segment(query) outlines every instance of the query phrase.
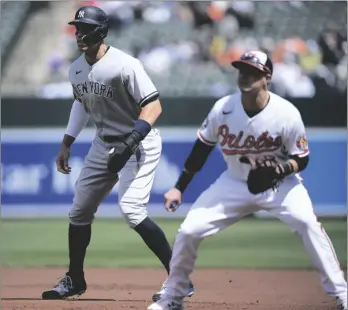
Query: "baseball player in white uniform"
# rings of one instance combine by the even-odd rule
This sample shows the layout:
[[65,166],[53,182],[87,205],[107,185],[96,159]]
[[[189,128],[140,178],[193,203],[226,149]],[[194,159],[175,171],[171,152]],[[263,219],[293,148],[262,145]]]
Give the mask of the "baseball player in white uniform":
[[147,310],[182,310],[184,297],[189,285],[189,277],[193,270],[200,242],[206,237],[211,236],[228,227],[245,216],[261,210],[267,211],[289,226],[291,230],[300,235],[313,264],[319,272],[323,289],[330,295],[337,299],[337,309],[347,309],[347,284],[330,240],[314,213],[312,203],[307,191],[302,182],[299,172],[305,169],[309,160],[309,150],[304,125],[299,111],[288,101],[266,90],[273,72],[272,61],[262,51],[246,52],[239,60],[232,62],[233,66],[239,70],[238,84],[240,92],[224,97],[216,102],[206,119],[198,131],[198,137],[187,160],[183,171],[174,188],[165,194],[165,206],[168,211],[175,211],[182,201],[182,195],[195,174],[199,171],[216,144],[220,146],[227,168],[213,184],[201,194],[189,211],[176,236],[170,266],[171,270],[167,283],[167,290],[161,299],[149,306]]
[[[60,299],[84,293],[87,287],[84,275],[84,260],[91,237],[91,225],[98,207],[102,201],[110,192],[118,181],[119,185],[118,193],[120,209],[129,226],[135,230],[158,258],[169,273],[169,264],[172,252],[164,233],[148,216],[146,208],[153,183],[155,171],[160,159],[162,144],[159,131],[152,127],[161,112],[159,93],[145,71],[140,61],[121,51],[105,44],[103,39],[107,36],[108,28],[107,14],[99,8],[94,6],[86,6],[78,9],[73,20],[69,24],[76,26],[76,39],[79,50],[84,53],[71,64],[69,77],[74,93],[75,100],[72,107],[67,128],[56,163],[58,171],[67,175],[71,170],[68,163],[70,147],[90,118],[96,125],[96,134],[76,184],[73,202],[69,217],[69,270],[56,286],[42,294],[42,299]],[[153,295],[153,300],[157,300],[165,287]],[[192,284],[186,295],[191,297],[194,290]]]

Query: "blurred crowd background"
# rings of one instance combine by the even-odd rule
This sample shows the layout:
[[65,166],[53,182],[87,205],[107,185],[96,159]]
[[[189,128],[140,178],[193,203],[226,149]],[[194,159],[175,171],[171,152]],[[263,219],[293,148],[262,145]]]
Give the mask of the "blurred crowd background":
[[97,5],[108,14],[110,21],[110,29],[106,42],[140,59],[163,96],[170,97],[184,96],[189,97],[219,97],[236,90],[236,72],[229,64],[247,50],[261,49],[271,56],[275,66],[271,90],[283,96],[295,98],[310,98],[322,91],[347,93],[347,3],[343,1],[320,2],[316,1],[179,1],[152,2],[144,0],[140,1],[25,2],[15,1],[1,3],[2,83],[2,96],[31,96],[43,98],[72,98],[72,93],[68,78],[69,65],[79,56],[74,37],[74,27],[66,24],[73,18],[78,7],[84,5]]

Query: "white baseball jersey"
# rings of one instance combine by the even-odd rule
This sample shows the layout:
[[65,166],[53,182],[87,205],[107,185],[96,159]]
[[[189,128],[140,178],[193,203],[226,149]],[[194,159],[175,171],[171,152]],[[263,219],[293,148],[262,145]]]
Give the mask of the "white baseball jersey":
[[253,117],[249,117],[246,113],[242,105],[240,92],[224,97],[216,102],[209,114],[198,131],[198,136],[201,141],[208,145],[212,146],[219,142],[223,156],[232,175],[237,179],[246,180],[251,166],[240,162],[240,158],[244,155],[254,159],[266,156],[270,156],[278,162],[284,162],[290,155],[307,156],[309,152],[305,129],[301,116],[297,108],[288,101],[271,92],[269,102],[265,108]]
[[73,89],[75,99],[82,103],[94,122],[97,128],[97,133],[99,136],[110,135],[122,135],[131,131],[134,126],[134,122],[138,119],[142,105],[150,99],[158,95],[158,91],[145,71],[139,60],[111,46],[104,56],[97,62],[91,66],[87,63],[84,53],[72,63],[69,73],[69,79]]
[[[190,283],[190,275],[194,269],[199,245],[204,238],[214,235],[232,225],[248,215],[260,211],[264,211],[286,223],[289,228],[300,236],[314,266],[319,272],[323,289],[331,296],[337,297],[340,302],[346,302],[347,294],[347,283],[338,263],[336,254],[330,240],[314,212],[312,202],[304,185],[295,177],[287,177],[279,186],[277,191],[269,190],[257,195],[250,193],[245,181],[251,166],[239,162],[240,157],[244,155],[254,158],[265,156],[272,156],[280,162],[291,155],[305,156],[309,153],[305,133],[305,129],[299,112],[291,103],[272,93],[269,102],[262,111],[252,117],[248,116],[244,110],[241,101],[241,93],[219,99],[214,106],[198,132],[199,139],[208,145],[220,144],[221,150],[228,167],[198,198],[191,207],[175,238],[172,257],[170,274],[166,282],[167,290],[163,298],[153,306],[160,304],[162,299],[169,303],[165,296],[186,296]],[[159,309],[150,307],[147,309]]]

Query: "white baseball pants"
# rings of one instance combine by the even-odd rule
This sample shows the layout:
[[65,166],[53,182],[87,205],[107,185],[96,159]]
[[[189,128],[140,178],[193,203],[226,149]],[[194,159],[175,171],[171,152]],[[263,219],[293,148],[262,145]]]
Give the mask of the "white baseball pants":
[[167,295],[184,297],[189,285],[189,277],[193,270],[199,245],[204,238],[215,234],[224,229],[251,213],[262,210],[266,210],[288,225],[293,231],[300,235],[313,264],[319,272],[323,288],[328,295],[347,300],[347,283],[340,267],[332,244],[321,224],[315,216],[310,198],[306,189],[296,177],[288,177],[280,186],[278,191],[269,190],[265,193],[253,195],[249,192],[246,183],[233,178],[226,170],[207,190],[203,192],[193,205],[179,230],[174,244],[170,275],[166,284],[168,288]]

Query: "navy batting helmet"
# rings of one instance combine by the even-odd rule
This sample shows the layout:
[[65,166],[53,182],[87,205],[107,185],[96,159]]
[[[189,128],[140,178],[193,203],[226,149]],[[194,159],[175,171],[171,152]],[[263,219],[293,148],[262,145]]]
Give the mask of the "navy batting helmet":
[[86,34],[82,37],[82,41],[87,45],[92,45],[102,40],[107,36],[108,30],[108,19],[106,13],[101,9],[97,7],[93,6],[84,6],[79,8],[75,14],[74,20],[69,22],[70,25],[87,24],[91,25],[95,25],[94,30]]
[[239,60],[234,61],[230,64],[234,67],[238,69],[242,66],[248,65],[254,67],[259,70],[265,73],[270,77],[272,76],[273,72],[273,64],[270,58],[264,52],[258,51],[252,51],[245,53],[241,56]]

